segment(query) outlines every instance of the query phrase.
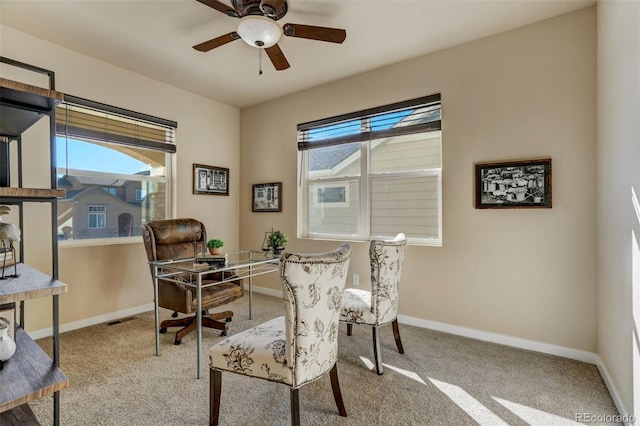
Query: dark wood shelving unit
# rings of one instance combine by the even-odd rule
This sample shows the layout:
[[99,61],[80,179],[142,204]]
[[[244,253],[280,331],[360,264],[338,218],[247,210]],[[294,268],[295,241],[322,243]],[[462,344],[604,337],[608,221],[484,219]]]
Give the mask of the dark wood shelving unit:
[[[65,191],[57,189],[55,149],[55,108],[63,99],[63,94],[55,90],[54,72],[6,58],[0,56],[0,62],[38,73],[47,74],[49,78],[49,89],[0,78],[0,204],[20,205],[20,230],[24,227],[22,207],[24,203],[50,203],[51,209],[52,275],[47,275],[23,263],[17,265],[18,276],[0,280],[0,305],[20,306],[19,327],[15,329],[16,353],[5,362],[0,374],[0,425],[35,425],[39,424],[28,405],[34,399],[53,395],[53,425],[58,426],[60,422],[60,391],[69,385],[68,379],[59,367],[59,295],[67,292],[67,285],[58,280],[57,201],[57,197],[65,195]],[[50,136],[49,146],[51,163],[50,176],[50,188],[22,188],[22,134],[46,115],[50,122],[49,130]],[[24,300],[51,296],[53,310],[52,329],[53,349],[51,358],[29,336],[24,330]],[[10,144],[16,142],[18,147],[18,186],[11,186],[10,159],[11,153]],[[24,262],[24,242],[20,247],[19,261]],[[13,274],[13,265],[7,270]]]

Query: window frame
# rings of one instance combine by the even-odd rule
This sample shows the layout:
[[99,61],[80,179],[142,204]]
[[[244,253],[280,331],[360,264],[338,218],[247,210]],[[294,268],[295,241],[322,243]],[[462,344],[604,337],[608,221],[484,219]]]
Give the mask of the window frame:
[[[88,229],[107,229],[107,205],[89,204],[87,212],[88,216],[87,221],[87,225]],[[92,216],[96,218],[96,224],[102,223],[103,226],[91,226],[91,220]],[[90,209],[101,208],[101,210],[92,210]],[[98,220],[101,216],[103,219],[102,221]]]
[[[367,120],[364,115],[391,112],[399,107],[405,108],[426,100],[438,103],[441,109],[440,94],[370,109],[358,112],[298,125],[299,134],[298,167],[299,178],[297,214],[298,220],[298,235],[299,239],[349,241],[368,241],[372,239],[387,238],[394,237],[390,235],[376,235],[371,233],[371,189],[373,181],[396,178],[429,177],[437,176],[438,199],[437,203],[438,219],[438,238],[432,238],[408,237],[408,244],[441,247],[443,240],[443,229],[442,206],[443,202],[442,181],[443,168],[442,149],[442,134],[441,117],[437,122],[437,130],[428,125],[425,130],[411,133],[425,134],[438,131],[440,140],[439,146],[440,167],[419,169],[407,171],[383,172],[371,172],[371,150],[376,140],[389,136],[384,133],[371,139],[365,139],[357,135],[352,135],[341,138],[334,138],[334,142],[343,138],[350,142],[337,142],[337,144],[357,142],[360,137],[360,175],[343,175],[336,177],[309,177],[309,155],[305,155],[305,151],[313,143],[308,141],[300,142],[300,130],[314,127],[329,126],[338,121],[357,119]],[[349,180],[359,180],[359,190],[358,231],[357,235],[339,234],[324,232],[311,232],[309,222],[309,197],[313,196],[315,205],[315,194],[311,195],[308,187],[316,182],[330,185],[334,181],[336,185]],[[335,144],[320,142],[317,146],[321,149]],[[362,125],[365,132],[368,122]]]
[[[102,144],[125,147],[134,147],[164,152],[164,176],[155,176],[78,170],[57,166],[56,173],[61,174],[69,173],[77,176],[92,177],[98,176],[133,181],[164,183],[165,194],[164,201],[164,218],[170,219],[174,213],[173,202],[173,164],[174,160],[173,155],[176,151],[175,137],[177,129],[177,122],[109,105],[70,95],[65,95],[64,100],[57,108],[64,108],[65,104],[95,110],[108,116],[119,116],[125,121],[131,120],[167,128],[172,131],[170,139],[165,143],[132,136],[120,136],[116,134],[108,134],[109,140],[100,138],[100,132],[86,131],[81,128],[73,128],[74,134],[68,133],[70,127],[65,128],[64,120],[57,120],[56,125],[56,137],[73,139],[82,142],[98,141]],[[86,238],[58,241],[59,248],[72,247],[95,246],[140,243],[142,239],[142,235],[122,236],[94,238]],[[103,229],[101,228],[87,228],[91,229]]]

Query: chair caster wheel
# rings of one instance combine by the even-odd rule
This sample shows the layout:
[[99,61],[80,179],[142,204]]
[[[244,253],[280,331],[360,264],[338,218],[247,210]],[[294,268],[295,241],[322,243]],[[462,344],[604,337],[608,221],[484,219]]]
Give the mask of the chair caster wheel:
[[174,311],[171,316],[173,318],[177,318],[179,314],[177,314],[179,313]]
[[181,339],[177,339],[174,341],[174,345],[180,345],[181,343]]
[[227,317],[225,320],[227,323],[232,321],[232,317]]
[[223,330],[220,335],[222,337],[226,336],[227,334],[227,330]]
[[159,333],[162,333],[163,334],[167,332],[167,328],[165,327],[163,327],[159,329]]

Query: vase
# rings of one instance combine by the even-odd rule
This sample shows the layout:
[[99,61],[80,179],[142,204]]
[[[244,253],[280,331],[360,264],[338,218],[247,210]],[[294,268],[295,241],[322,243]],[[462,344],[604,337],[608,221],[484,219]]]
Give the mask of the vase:
[[208,248],[210,254],[213,255],[219,255],[221,253],[221,249],[219,248]]
[[280,255],[284,249],[284,247],[272,247],[273,253],[275,255]]
[[9,335],[9,331],[10,323],[8,319],[0,316],[0,370],[2,369],[4,361],[6,361],[13,356],[16,350],[16,345],[13,339]]
[[526,197],[526,193],[522,192],[516,194],[516,201],[524,201]]

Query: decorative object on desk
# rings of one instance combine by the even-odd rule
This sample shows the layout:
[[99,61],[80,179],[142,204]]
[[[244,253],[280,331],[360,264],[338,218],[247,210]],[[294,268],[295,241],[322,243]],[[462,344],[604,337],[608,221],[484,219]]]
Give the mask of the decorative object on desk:
[[[0,279],[3,279],[11,277],[18,277],[16,261],[13,262],[14,266],[14,275],[5,275],[5,267],[11,264],[8,260],[15,259],[16,255],[14,245],[14,241],[18,242],[21,241],[21,234],[19,229],[13,224],[4,222],[3,218],[1,217],[11,212],[10,206],[4,205],[0,205],[0,248],[3,253],[3,257],[1,265],[2,269],[2,273]],[[9,258],[9,254],[10,252],[10,259]]]
[[252,212],[282,212],[282,183],[280,182],[272,183],[254,184],[252,190]]
[[224,267],[228,266],[228,254],[223,254],[225,255],[209,257],[205,258],[205,262],[207,263],[209,267],[217,268]]
[[15,342],[9,335],[9,328],[11,327],[11,323],[5,317],[0,317],[0,370],[4,369],[3,368],[3,363],[13,356],[16,350],[16,346]]
[[475,205],[476,209],[491,208],[551,208],[551,158],[511,161],[475,164]]
[[11,338],[15,339],[14,333],[15,325],[14,326],[15,309],[13,308],[13,304],[6,304],[4,305],[0,305],[0,318],[4,318],[9,321],[10,325],[9,329],[9,333],[8,333]]
[[275,255],[280,254],[286,246],[288,239],[285,233],[281,232],[279,229],[270,233],[267,238],[267,246],[271,248],[271,249]]
[[220,167],[210,166],[199,164],[193,164],[193,193],[196,194],[223,195],[229,195],[229,169]]
[[209,249],[209,253],[214,254],[212,255],[220,254],[220,249],[225,246],[224,245],[224,241],[221,240],[217,238],[213,238],[208,241],[207,242],[207,248]]

